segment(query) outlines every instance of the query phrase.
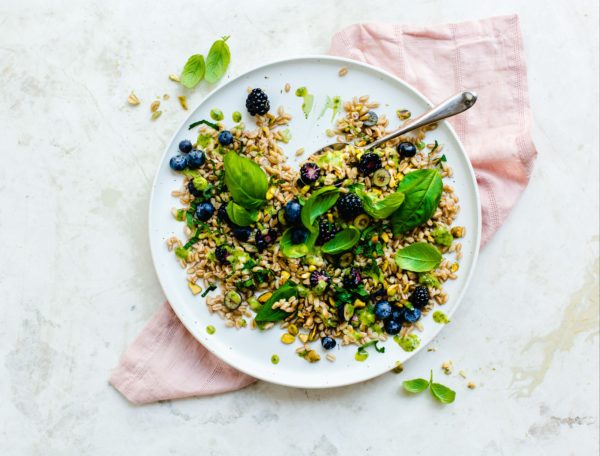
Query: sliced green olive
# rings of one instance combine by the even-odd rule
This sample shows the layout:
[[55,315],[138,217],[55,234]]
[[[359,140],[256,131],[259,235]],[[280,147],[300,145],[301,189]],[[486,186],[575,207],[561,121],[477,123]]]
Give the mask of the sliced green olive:
[[352,263],[354,259],[354,254],[351,252],[346,252],[339,257],[339,263],[340,267],[344,268],[349,267]]
[[370,220],[367,214],[361,214],[355,218],[353,222],[354,226],[360,230],[364,230],[365,228],[369,226]]
[[386,169],[381,168],[381,169],[376,170],[371,179],[371,180],[373,184],[379,187],[383,187],[389,184],[391,177],[389,173]]
[[224,302],[225,305],[228,309],[233,310],[237,309],[240,305],[242,301],[242,299],[241,295],[237,292],[232,290],[233,291],[230,291],[225,295]]

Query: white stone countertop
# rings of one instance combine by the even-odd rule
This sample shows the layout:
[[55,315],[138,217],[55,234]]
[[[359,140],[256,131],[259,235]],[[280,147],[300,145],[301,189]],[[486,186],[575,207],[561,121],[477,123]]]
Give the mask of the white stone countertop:
[[[588,0],[552,1],[415,0],[411,2],[382,0],[302,1],[97,1],[4,0],[0,5],[0,211],[0,293],[2,297],[0,333],[0,454],[5,455],[378,455],[398,454],[527,455],[594,455],[599,451],[598,245],[599,144],[598,125],[598,2]],[[332,34],[350,23],[379,20],[419,24],[462,21],[515,12],[520,14],[528,64],[530,94],[535,120],[534,139],[540,153],[530,185],[504,227],[482,253],[470,288],[452,323],[433,344],[437,351],[420,353],[400,375],[388,374],[362,384],[338,389],[311,391],[285,388],[260,382],[236,393],[135,407],[106,383],[111,368],[164,299],[152,266],[147,237],[147,212],[152,176],[168,139],[187,115],[176,103],[179,88],[165,77],[179,70],[189,55],[206,49],[219,35],[232,34],[230,78],[268,60],[327,51]],[[426,375],[431,369],[458,393],[455,404],[443,408],[425,396],[408,398],[400,390],[402,380]],[[124,102],[132,89],[145,101],[167,92],[172,96],[161,119],[150,123],[148,105],[134,110]],[[445,378],[439,368],[444,360],[453,360],[456,373]],[[188,99],[195,106],[209,90],[204,85]],[[464,370],[478,388],[469,390],[457,371]]]

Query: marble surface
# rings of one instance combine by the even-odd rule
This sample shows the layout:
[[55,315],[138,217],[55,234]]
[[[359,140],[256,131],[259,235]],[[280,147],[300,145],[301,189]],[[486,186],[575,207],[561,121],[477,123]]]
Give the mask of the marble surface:
[[[282,454],[289,455],[406,454],[527,455],[590,455],[598,452],[598,3],[590,0],[493,2],[480,0],[391,2],[382,0],[331,2],[308,0],[300,2],[201,2],[179,1],[159,2],[6,0],[0,3],[0,150],[5,163],[0,169],[0,294],[3,298],[0,338],[0,455],[179,455]],[[349,23],[379,19],[420,24],[465,20],[513,12],[520,13],[528,61],[530,88],[539,158],[529,188],[508,221],[482,254],[472,285],[452,324],[433,344],[438,351],[418,355],[401,375],[388,374],[360,385],[331,390],[305,391],[258,383],[237,393],[217,397],[168,402],[142,407],[130,406],[107,382],[108,372],[163,299],[149,256],[146,217],[152,175],[166,142],[185,116],[174,100],[180,89],[165,77],[178,71],[188,55],[207,48],[218,35],[232,34],[230,78],[266,60],[326,51],[332,34]],[[458,393],[456,404],[440,407],[427,396],[408,398],[400,390],[401,380],[427,374],[431,369]],[[167,92],[172,97],[159,121],[150,123],[147,100]],[[471,391],[456,373],[446,378],[439,368],[446,359],[478,385]],[[124,102],[132,88],[147,104],[134,110]],[[190,104],[198,103],[208,90],[205,86],[189,94]]]

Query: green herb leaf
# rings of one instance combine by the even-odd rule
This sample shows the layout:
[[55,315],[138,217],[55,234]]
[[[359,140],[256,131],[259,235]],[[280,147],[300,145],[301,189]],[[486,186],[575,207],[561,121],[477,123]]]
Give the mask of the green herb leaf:
[[360,346],[357,348],[358,353],[366,353],[366,348],[371,347],[369,346],[374,346],[375,350],[379,353],[385,353],[385,347],[378,347],[377,345],[379,341],[377,340],[373,340],[367,343]]
[[388,217],[402,205],[405,199],[405,195],[401,192],[398,191],[389,195],[382,199],[375,201],[372,196],[368,192],[367,194],[361,186],[356,188],[355,192],[362,201],[365,212],[374,219],[383,219]]
[[212,128],[217,131],[219,131],[219,126],[207,120],[204,119],[199,121],[194,122],[188,126],[189,131],[190,130],[199,125],[201,125],[203,124],[208,126]]
[[375,261],[371,260],[367,267],[363,269],[363,274],[369,277],[373,280],[376,285],[384,282],[384,276],[381,270]]
[[340,167],[344,166],[343,154],[343,150],[331,150],[322,154],[315,160],[317,164],[321,167],[327,164],[331,165],[333,167]]
[[189,254],[188,250],[183,247],[176,247],[174,251],[176,256],[181,259],[186,260],[188,259],[188,254]]
[[442,256],[436,247],[426,243],[421,242],[412,244],[398,251],[395,258],[396,263],[401,269],[414,272],[426,272],[434,269],[438,267],[442,260]]
[[205,80],[210,83],[213,83],[219,80],[225,73],[230,62],[230,58],[231,58],[229,46],[226,42],[229,36],[227,36],[214,42],[209,51],[206,61],[206,69]]
[[323,253],[334,254],[340,253],[351,249],[360,239],[360,231],[356,228],[350,225],[349,227],[339,232],[330,240],[323,245],[321,249]]
[[316,226],[315,222],[318,218],[329,210],[337,201],[339,197],[339,189],[333,186],[325,186],[313,192],[302,207],[301,218],[303,225],[312,232],[314,231],[318,231],[318,226]]
[[413,394],[420,393],[426,390],[429,386],[429,382],[425,379],[420,378],[416,378],[416,379],[404,381],[403,386],[406,391]]
[[265,203],[265,199],[268,186],[268,180],[263,170],[253,161],[234,152],[228,152],[224,158],[224,163],[225,175],[224,180],[235,202],[247,209],[258,209]]
[[231,200],[226,207],[226,211],[229,217],[233,223],[239,226],[248,226],[257,221],[258,219],[258,211],[253,209],[248,210],[236,203]]
[[437,383],[430,383],[430,389],[432,396],[440,402],[444,404],[449,404],[454,402],[456,394],[453,390],[441,384]]
[[194,87],[202,80],[205,75],[205,61],[203,55],[198,54],[190,56],[184,67],[180,78],[181,80],[181,84],[190,89]]
[[257,323],[274,322],[281,321],[289,315],[288,313],[280,309],[271,309],[274,303],[282,299],[288,299],[299,294],[298,293],[297,284],[289,280],[286,283],[273,292],[272,296],[267,300],[261,309],[256,315],[255,320]]
[[405,199],[401,206],[393,213],[391,218],[393,233],[396,235],[404,233],[420,225],[430,219],[433,215],[440,201],[443,189],[443,185],[441,177],[438,171],[434,169],[422,169],[410,173],[406,175],[399,185],[397,191],[404,193]]
[[209,284],[209,285],[205,291],[201,294],[201,297],[206,297],[208,294],[209,293],[217,289],[217,288],[216,284]]

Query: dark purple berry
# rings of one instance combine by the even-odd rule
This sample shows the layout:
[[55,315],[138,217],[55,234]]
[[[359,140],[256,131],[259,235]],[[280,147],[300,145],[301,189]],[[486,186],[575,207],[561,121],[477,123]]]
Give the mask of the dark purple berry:
[[362,279],[360,272],[357,268],[351,268],[349,272],[343,277],[343,284],[345,288],[349,289],[353,289],[357,287],[361,283]]
[[337,207],[341,217],[346,220],[354,219],[356,216],[360,215],[363,211],[363,205],[361,199],[355,194],[351,193],[347,193],[340,197],[337,202]]
[[302,182],[306,185],[311,184],[315,182],[319,179],[320,175],[320,167],[316,163],[308,162],[301,166],[300,174]]
[[215,250],[215,258],[222,264],[224,264],[228,262],[227,257],[228,259],[229,253],[226,248],[222,246],[218,246]]
[[417,149],[415,145],[409,142],[402,142],[398,145],[397,149],[399,153],[402,158],[410,158],[415,156],[417,152]]
[[412,294],[410,295],[409,300],[416,309],[421,309],[427,305],[429,301],[430,297],[428,289],[426,286],[421,285],[416,287]]
[[327,286],[330,282],[330,276],[324,271],[320,271],[316,270],[318,271],[313,271],[310,276],[310,283],[311,287],[317,287],[319,284],[319,282],[324,282]]
[[250,115],[263,115],[267,113],[270,109],[270,105],[267,94],[259,88],[254,88],[248,96],[246,100],[246,107]]
[[373,152],[369,152],[362,155],[360,159],[358,167],[361,173],[366,174],[364,175],[369,175],[373,173],[377,170],[382,168],[382,163],[381,159],[379,155]]

